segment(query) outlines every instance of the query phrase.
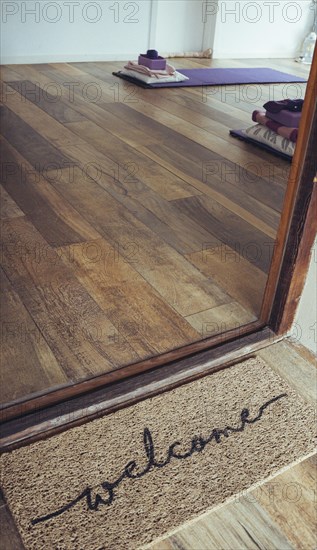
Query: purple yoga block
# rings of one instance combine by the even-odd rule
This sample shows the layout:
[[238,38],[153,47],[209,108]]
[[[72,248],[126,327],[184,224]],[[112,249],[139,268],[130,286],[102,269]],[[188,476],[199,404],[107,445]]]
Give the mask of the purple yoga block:
[[152,59],[146,56],[141,54],[138,59],[138,64],[141,65],[148,67],[149,69],[156,70],[165,70],[166,68],[166,59],[160,56],[159,55],[156,59]]
[[299,126],[300,121],[301,117],[301,112],[295,112],[284,110],[283,110],[278,113],[272,113],[268,111],[266,111],[266,116],[272,120],[273,120],[279,123],[284,126],[292,128],[298,128]]

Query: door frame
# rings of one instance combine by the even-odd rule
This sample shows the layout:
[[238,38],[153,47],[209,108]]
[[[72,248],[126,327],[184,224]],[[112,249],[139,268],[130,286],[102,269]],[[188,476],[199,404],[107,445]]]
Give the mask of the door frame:
[[[2,422],[11,421],[67,401],[125,381],[130,379],[133,386],[133,379],[164,366],[181,363],[185,358],[189,369],[191,363],[196,364],[208,354],[210,358],[217,357],[220,366],[221,356],[225,357],[228,349],[231,349],[231,362],[246,354],[243,351],[244,346],[248,347],[248,342],[257,342],[252,351],[264,346],[270,332],[270,339],[282,336],[290,332],[309,266],[310,253],[317,230],[316,203],[316,162],[312,153],[317,150],[317,49],[316,47],[308,83],[297,145],[291,168],[282,214],[260,315],[259,319],[253,322],[229,331],[140,362],[126,366],[113,372],[99,375],[75,384],[56,387],[49,391],[38,393],[5,405],[1,408],[0,417]],[[178,383],[183,383],[181,378]]]
[[260,319],[277,334],[285,334],[291,330],[300,297],[303,290],[307,273],[309,268],[311,251],[316,236],[317,228],[316,203],[317,147],[317,48],[316,46],[310,73],[301,120],[297,145],[292,163],[273,256],[261,310]]

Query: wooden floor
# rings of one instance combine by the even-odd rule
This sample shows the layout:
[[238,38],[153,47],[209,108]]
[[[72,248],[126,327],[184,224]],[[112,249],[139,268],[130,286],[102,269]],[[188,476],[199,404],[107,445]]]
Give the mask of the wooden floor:
[[[150,544],[150,550],[307,550],[315,550],[317,546],[317,519],[316,496],[317,480],[316,455],[292,467],[254,490],[238,495],[233,502],[206,514],[190,524],[181,527],[171,535]],[[256,354],[263,359],[303,397],[307,402],[316,403],[317,378],[316,359],[304,348],[284,340],[266,347]],[[0,498],[0,550],[25,550],[10,512],[3,499]]]
[[[251,112],[270,98],[284,98],[285,86],[193,88],[146,90],[125,83],[110,74],[123,63],[73,63],[69,64],[18,65],[2,67],[2,179],[2,328],[3,346],[1,402],[8,403],[26,396],[83,380],[178,348],[253,321],[259,313],[285,192],[289,163],[230,137],[228,129],[252,125]],[[178,60],[177,66],[250,66],[268,65],[262,60],[237,61]],[[269,61],[270,66],[306,75],[309,69],[290,61]],[[297,84],[289,92],[303,95],[305,86]]]

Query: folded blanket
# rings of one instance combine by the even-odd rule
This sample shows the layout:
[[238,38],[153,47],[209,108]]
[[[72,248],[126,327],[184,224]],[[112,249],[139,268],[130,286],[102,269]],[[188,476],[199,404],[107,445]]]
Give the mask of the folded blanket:
[[285,126],[291,128],[299,128],[302,113],[300,112],[293,112],[285,110],[283,110],[278,113],[273,113],[267,110],[266,111],[266,116],[272,120],[273,120],[279,123],[280,125]]
[[156,76],[154,77],[148,76],[139,72],[133,70],[129,70],[125,68],[120,71],[121,74],[129,76],[139,80],[147,84],[156,84],[159,82],[179,82],[183,81],[188,80],[188,77],[176,71],[172,75],[163,77],[162,75],[159,80]]
[[267,117],[265,112],[261,111],[255,110],[252,115],[252,119],[253,121],[263,125],[277,133],[279,135],[295,143],[296,143],[298,134],[298,128],[290,128],[281,125],[277,122]]
[[172,75],[176,72],[174,67],[168,64],[166,64],[166,70],[154,70],[147,67],[143,65],[139,65],[137,62],[129,61],[124,67],[125,69],[139,73],[151,77],[155,77],[160,80]]
[[287,139],[279,135],[272,130],[261,124],[257,124],[243,131],[243,133],[254,140],[265,144],[269,146],[277,151],[284,153],[290,156],[294,155],[296,144],[290,140]]
[[284,99],[286,100],[274,101],[270,101],[264,104],[263,108],[273,113],[278,113],[284,110],[290,111],[293,112],[301,112],[303,107],[304,100],[300,99],[290,100],[292,99]]

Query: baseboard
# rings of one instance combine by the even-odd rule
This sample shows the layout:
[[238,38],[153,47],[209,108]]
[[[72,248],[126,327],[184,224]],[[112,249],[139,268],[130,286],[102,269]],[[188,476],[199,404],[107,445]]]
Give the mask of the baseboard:
[[137,60],[139,53],[134,52],[130,53],[114,53],[104,54],[106,53],[84,55],[75,53],[74,54],[48,55],[47,54],[41,55],[25,55],[27,56],[2,55],[0,59],[0,64],[3,65],[30,64],[59,63],[86,62],[118,61]]
[[285,51],[281,50],[269,53],[264,51],[252,50],[254,51],[247,50],[238,52],[234,50],[226,51],[214,49],[213,54],[213,59],[268,59],[296,59],[299,54],[299,50],[291,51],[287,50]]
[[[111,62],[133,60],[138,59],[139,52],[126,53],[106,53],[84,55],[75,53],[73,54],[49,55],[25,55],[27,56],[2,55],[0,59],[0,65],[40,64],[51,63],[95,62]],[[268,56],[267,52],[263,52],[255,51],[256,52],[245,51],[237,53],[236,51],[225,52],[215,50],[212,55],[213,59],[270,59],[294,59],[298,56],[298,52],[286,52],[280,51]]]

